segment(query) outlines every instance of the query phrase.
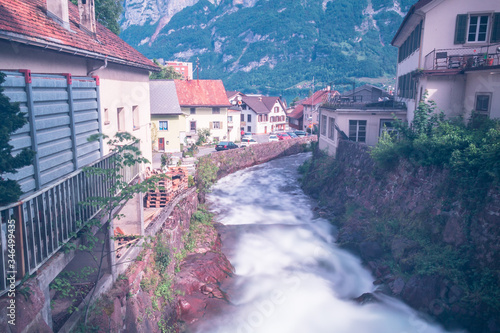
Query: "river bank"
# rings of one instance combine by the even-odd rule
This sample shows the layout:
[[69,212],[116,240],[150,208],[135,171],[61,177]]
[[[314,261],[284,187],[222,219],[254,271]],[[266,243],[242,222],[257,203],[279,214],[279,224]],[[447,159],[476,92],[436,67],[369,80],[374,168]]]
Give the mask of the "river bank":
[[463,192],[449,184],[446,170],[428,167],[416,168],[404,161],[390,171],[378,169],[368,153],[368,148],[351,142],[341,141],[336,159],[316,154],[311,164],[302,167],[304,172],[303,189],[320,202],[324,213],[339,229],[338,241],[341,246],[360,256],[366,267],[370,269],[376,279],[375,284],[387,294],[401,299],[414,308],[430,315],[449,328],[465,327],[471,332],[500,332],[499,284],[500,246],[498,241],[500,237],[500,197],[498,188],[490,188],[486,197],[464,199]]

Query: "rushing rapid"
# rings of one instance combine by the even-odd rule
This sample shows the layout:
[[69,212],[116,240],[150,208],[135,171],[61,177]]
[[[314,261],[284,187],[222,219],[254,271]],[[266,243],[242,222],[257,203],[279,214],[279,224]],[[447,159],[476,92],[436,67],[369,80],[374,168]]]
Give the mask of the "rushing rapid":
[[347,333],[360,332],[387,333],[420,332],[424,333],[445,332],[442,328],[423,319],[419,314],[402,303],[389,297],[377,296],[378,300],[362,305],[352,299],[366,293],[374,292],[373,278],[367,270],[363,268],[359,259],[335,245],[335,230],[327,220],[314,216],[315,202],[302,192],[298,180],[297,167],[309,158],[310,154],[301,154],[279,159],[234,173],[218,181],[208,198],[209,206],[216,215],[217,221],[223,223],[223,250],[235,269],[235,276],[226,291],[232,305],[221,314],[204,317],[197,326],[197,332],[244,333]]

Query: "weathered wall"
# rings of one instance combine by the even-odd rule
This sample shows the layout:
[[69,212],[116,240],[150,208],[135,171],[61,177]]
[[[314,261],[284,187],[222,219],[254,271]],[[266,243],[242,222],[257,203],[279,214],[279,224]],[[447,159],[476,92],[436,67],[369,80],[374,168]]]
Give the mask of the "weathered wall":
[[478,202],[473,211],[467,208],[460,190],[451,193],[447,171],[438,168],[424,167],[417,168],[404,161],[390,171],[378,169],[368,153],[368,147],[345,141],[341,141],[336,159],[315,156],[316,160],[306,178],[304,186],[305,190],[320,200],[327,208],[333,221],[340,226],[338,243],[360,255],[377,279],[375,283],[388,293],[401,298],[411,306],[434,316],[445,325],[466,327],[473,332],[500,332],[500,311],[489,298],[495,298],[500,284],[500,191],[498,187],[492,187],[485,198],[474,198]]
[[217,178],[219,179],[234,172],[248,167],[266,162],[279,157],[286,156],[303,152],[309,147],[309,142],[318,140],[316,136],[298,138],[274,142],[262,143],[239,149],[235,149],[213,153],[200,158],[198,164],[202,164],[208,160],[216,163],[218,167]]

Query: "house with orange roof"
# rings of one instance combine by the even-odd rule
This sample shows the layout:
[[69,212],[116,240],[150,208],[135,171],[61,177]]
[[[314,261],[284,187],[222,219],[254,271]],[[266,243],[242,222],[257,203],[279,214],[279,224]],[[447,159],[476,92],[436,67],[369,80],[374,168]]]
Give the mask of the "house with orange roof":
[[210,130],[210,135],[209,140],[216,142],[229,139],[228,117],[228,108],[232,106],[229,101],[223,84],[221,80],[174,80],[179,104],[185,119],[185,130],[180,132],[181,138],[181,142],[188,143],[195,143],[198,138],[198,131],[204,129]]
[[302,104],[298,104],[294,107],[289,109],[289,111],[287,115],[289,120],[289,127],[294,129],[297,130],[304,130],[303,123],[303,113],[304,107]]
[[[24,148],[30,148],[36,152],[32,165],[21,168],[14,174],[2,175],[19,183],[24,194],[19,201],[0,208],[0,230],[6,230],[7,216],[15,221],[16,233],[15,283],[6,273],[7,252],[0,253],[0,297],[3,302],[11,282],[16,285],[27,278],[37,296],[37,308],[19,313],[25,320],[16,323],[16,331],[26,331],[33,327],[46,332],[54,330],[51,303],[50,283],[69,265],[74,267],[93,266],[86,260],[87,254],[60,251],[85,224],[99,216],[98,207],[81,205],[92,197],[109,195],[113,186],[98,175],[91,175],[85,166],[93,165],[106,169],[115,169],[110,150],[105,141],[87,142],[90,135],[99,134],[113,136],[118,132],[129,132],[140,139],[139,147],[144,157],[151,159],[150,106],[149,72],[160,70],[157,66],[94,19],[94,0],[78,0],[78,7],[67,0],[0,0],[0,70],[6,78],[1,87],[11,102],[17,102],[29,121],[26,125],[10,136],[14,154]],[[125,256],[117,258],[115,251],[115,240],[110,236],[118,221],[113,221],[110,228],[104,227],[96,231],[101,239],[107,239],[103,276],[97,285],[108,286],[130,265]],[[139,193],[122,208],[121,213],[127,210],[120,226],[128,235],[144,235],[144,220],[141,197]],[[121,180],[127,182],[137,181],[144,166],[138,164],[124,168]],[[70,325],[60,331],[73,331]]]
[[[149,93],[149,72],[158,70],[157,66],[105,27],[95,20],[93,1],[79,1],[78,7],[67,0],[0,0],[0,69],[9,72],[12,79],[7,78],[7,86],[20,73],[26,73],[26,81],[33,80],[37,81],[34,85],[39,85],[39,74],[61,74],[68,79],[66,84],[79,83],[73,78],[86,78],[98,87],[94,93],[99,92],[92,103],[97,104],[99,119],[88,119],[88,124],[78,125],[87,128],[87,132],[100,132],[112,137],[117,131],[126,131],[141,139],[140,147],[144,156],[151,160],[150,116]],[[104,156],[110,151],[104,144],[99,155]],[[76,133],[76,137],[83,136],[83,133]],[[90,162],[91,158],[83,162]]]

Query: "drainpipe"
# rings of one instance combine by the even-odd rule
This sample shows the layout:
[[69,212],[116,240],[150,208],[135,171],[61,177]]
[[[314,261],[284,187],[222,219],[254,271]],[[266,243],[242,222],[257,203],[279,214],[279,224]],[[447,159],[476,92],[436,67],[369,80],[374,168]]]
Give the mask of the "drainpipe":
[[87,73],[87,76],[94,76],[94,73],[102,69],[108,68],[107,67],[108,64],[107,55],[104,59],[104,64],[101,66],[97,68],[93,69]]

